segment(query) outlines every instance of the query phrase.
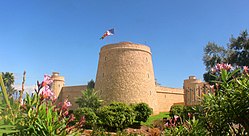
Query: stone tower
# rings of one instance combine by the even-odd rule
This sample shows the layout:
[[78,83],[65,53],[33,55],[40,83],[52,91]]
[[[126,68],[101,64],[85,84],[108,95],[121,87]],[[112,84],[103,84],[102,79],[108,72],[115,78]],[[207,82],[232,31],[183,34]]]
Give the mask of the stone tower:
[[184,91],[184,99],[185,105],[194,105],[198,102],[197,101],[201,95],[202,91],[201,93],[201,88],[204,87],[205,83],[200,80],[196,79],[196,77],[194,76],[189,76],[189,79],[184,80],[184,87],[183,85]]
[[95,89],[99,91],[100,96],[104,101],[107,104],[113,101],[128,103],[135,103],[144,102],[148,104],[155,112],[157,107],[157,103],[155,87],[155,81],[152,60],[151,52],[149,47],[144,45],[131,43],[132,42],[123,42],[115,44],[110,44],[102,47],[99,56],[99,60],[97,73],[96,80]]
[[64,85],[64,77],[59,75],[59,73],[57,72],[53,72],[52,75],[52,77],[51,77],[53,81],[52,86],[52,90],[53,90],[56,97],[57,99],[59,95],[61,90]]

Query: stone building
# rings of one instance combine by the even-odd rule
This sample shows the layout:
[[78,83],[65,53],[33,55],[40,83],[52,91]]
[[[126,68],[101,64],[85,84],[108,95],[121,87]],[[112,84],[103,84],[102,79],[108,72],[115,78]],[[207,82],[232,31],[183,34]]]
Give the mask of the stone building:
[[202,98],[203,94],[211,93],[210,92],[210,88],[208,83],[204,82],[203,82],[200,80],[196,79],[196,77],[194,76],[189,76],[189,79],[184,80],[184,87],[183,85],[184,91],[184,104],[189,106],[196,105],[200,103],[200,98]]
[[[153,107],[154,114],[161,112],[169,111],[171,106],[174,104],[184,104],[184,89],[163,87],[156,84],[154,74],[151,51],[149,47],[144,45],[131,43],[132,42],[123,42],[115,44],[110,44],[102,47],[100,51],[99,58],[98,68],[96,76],[95,90],[97,90],[101,98],[105,104],[111,103],[112,101],[116,101],[123,102],[128,104],[133,103],[146,102],[152,109]],[[54,72],[52,76],[54,82],[52,86],[56,96],[58,97],[58,101],[63,101],[63,99],[67,98],[71,101],[73,106],[72,109],[78,108],[76,103],[75,105],[75,100],[81,95],[81,91],[87,88],[85,85],[79,86],[64,86],[64,77],[60,76],[59,73]]]

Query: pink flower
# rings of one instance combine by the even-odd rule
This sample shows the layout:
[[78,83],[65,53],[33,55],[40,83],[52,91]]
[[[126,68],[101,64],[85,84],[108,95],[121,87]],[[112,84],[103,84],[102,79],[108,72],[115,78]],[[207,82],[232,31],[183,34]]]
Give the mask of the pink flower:
[[189,119],[191,117],[191,113],[188,113]]
[[68,107],[72,106],[72,105],[68,100],[67,98],[64,102],[64,106]]
[[212,92],[215,92],[214,85],[210,85],[210,88]]
[[180,116],[176,116],[175,114],[174,118],[174,122],[176,122],[179,117]]
[[164,125],[167,127],[169,127],[169,123],[168,122]]
[[44,77],[44,79],[42,83],[42,86],[50,85],[53,81],[51,78],[51,76],[45,74]]
[[53,97],[54,93],[50,90],[49,86],[45,86],[44,90],[41,92],[41,96],[45,99],[49,99]]
[[243,69],[245,73],[248,73],[249,69],[248,66],[243,66]]
[[216,64],[215,69],[219,71],[224,70],[222,69],[229,71],[231,68],[232,70],[232,68],[231,64],[224,64],[226,63],[218,64],[220,63]]
[[63,116],[67,116],[69,113],[67,110],[63,112]]
[[75,120],[75,118],[74,114],[71,114],[69,118],[68,122],[70,122]]
[[68,110],[69,107],[73,105],[67,100],[69,99],[65,99],[63,103],[60,103],[58,104],[62,106],[61,110],[64,111]]

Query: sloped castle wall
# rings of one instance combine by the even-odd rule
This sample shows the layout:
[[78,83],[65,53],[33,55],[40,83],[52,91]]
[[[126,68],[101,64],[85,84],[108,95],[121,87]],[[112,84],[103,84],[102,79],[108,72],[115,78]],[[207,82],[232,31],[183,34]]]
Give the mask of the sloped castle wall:
[[122,42],[115,44],[110,44],[102,47],[99,56],[98,70],[97,71],[95,89],[99,91],[100,96],[107,104],[113,101],[117,101],[127,103],[135,103],[144,102],[148,104],[152,107],[154,111],[157,111],[157,100],[155,88],[155,81],[152,61],[151,52],[149,47],[144,45],[127,42]]

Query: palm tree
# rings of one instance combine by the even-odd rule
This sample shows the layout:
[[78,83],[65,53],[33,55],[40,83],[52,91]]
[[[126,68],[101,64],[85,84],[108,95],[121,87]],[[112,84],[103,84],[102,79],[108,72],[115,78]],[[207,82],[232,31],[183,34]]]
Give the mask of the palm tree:
[[81,97],[79,97],[76,101],[77,105],[78,104],[80,108],[90,108],[94,110],[94,111],[101,106],[102,99],[101,101],[99,97],[98,97],[97,93],[94,89],[90,89],[88,88],[84,91],[82,91],[82,93]]
[[6,86],[6,90],[9,96],[12,96],[16,91],[17,90],[13,87],[14,83],[14,74],[9,72],[4,72],[6,73],[2,72],[3,82],[4,80],[4,85]]

